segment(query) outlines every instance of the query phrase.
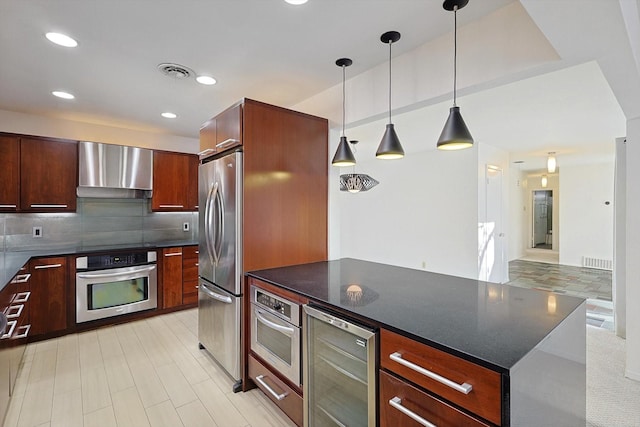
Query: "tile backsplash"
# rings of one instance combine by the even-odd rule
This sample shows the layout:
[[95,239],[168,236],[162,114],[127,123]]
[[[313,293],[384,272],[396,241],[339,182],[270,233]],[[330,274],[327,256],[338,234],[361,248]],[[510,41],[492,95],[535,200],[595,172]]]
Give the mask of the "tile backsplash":
[[[197,240],[198,226],[198,212],[150,212],[148,199],[114,199],[78,198],[76,213],[42,213],[0,214],[0,228],[2,232],[0,248],[5,252],[41,249],[89,248],[99,246],[148,244]],[[33,237],[34,227],[40,227],[42,231],[41,237]],[[183,231],[183,223],[189,223],[189,231]]]

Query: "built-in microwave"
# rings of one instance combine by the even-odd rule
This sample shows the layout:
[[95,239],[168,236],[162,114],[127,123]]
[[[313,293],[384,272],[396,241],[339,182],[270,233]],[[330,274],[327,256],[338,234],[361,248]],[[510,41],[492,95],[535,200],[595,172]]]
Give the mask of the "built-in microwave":
[[255,286],[251,286],[251,311],[250,315],[251,323],[251,350],[269,364],[283,376],[297,386],[301,386],[301,375],[300,306],[296,303],[279,296],[275,295]]
[[157,308],[157,274],[156,251],[145,251],[113,255],[93,255],[76,258],[76,322],[80,323],[145,310]]

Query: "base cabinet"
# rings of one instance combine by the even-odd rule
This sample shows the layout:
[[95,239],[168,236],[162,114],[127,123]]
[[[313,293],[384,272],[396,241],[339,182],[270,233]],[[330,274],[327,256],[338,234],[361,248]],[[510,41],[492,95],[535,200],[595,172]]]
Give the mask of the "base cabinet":
[[303,426],[303,398],[293,389],[275,375],[252,355],[248,356],[249,376],[264,393],[271,400],[298,426]]
[[29,268],[31,273],[30,284],[31,297],[30,302],[30,319],[31,325],[30,336],[44,335],[64,331],[68,326],[67,321],[68,291],[67,293],[68,263],[66,257],[53,257],[51,258],[38,258],[31,260]]

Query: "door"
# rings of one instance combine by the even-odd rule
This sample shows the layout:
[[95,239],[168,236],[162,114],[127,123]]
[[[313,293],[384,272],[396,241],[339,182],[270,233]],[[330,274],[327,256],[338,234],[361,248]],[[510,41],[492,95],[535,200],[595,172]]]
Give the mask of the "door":
[[487,164],[485,171],[485,210],[484,221],[480,221],[479,236],[479,264],[480,272],[479,276],[480,280],[496,283],[505,283],[508,279],[508,266],[505,255],[503,224],[503,205],[502,201],[503,171],[501,168]]
[[533,192],[533,237],[532,248],[552,250],[553,216],[553,194],[552,190],[538,190]]
[[241,284],[242,266],[241,259],[242,249],[241,240],[242,174],[242,153],[235,152],[226,156],[214,160],[201,166],[199,177],[200,199],[199,207],[200,235],[200,276],[235,295],[241,295]]
[[201,280],[199,284],[198,301],[198,338],[200,343],[233,378],[237,380],[241,378],[240,369],[240,317],[241,299]]

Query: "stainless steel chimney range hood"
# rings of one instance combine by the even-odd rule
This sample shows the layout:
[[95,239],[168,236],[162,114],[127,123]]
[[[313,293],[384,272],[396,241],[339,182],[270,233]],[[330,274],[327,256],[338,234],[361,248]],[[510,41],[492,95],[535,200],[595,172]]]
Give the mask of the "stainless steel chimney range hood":
[[79,142],[79,176],[77,192],[77,197],[112,198],[150,198],[152,194],[153,170],[153,151],[149,149],[90,142]]

